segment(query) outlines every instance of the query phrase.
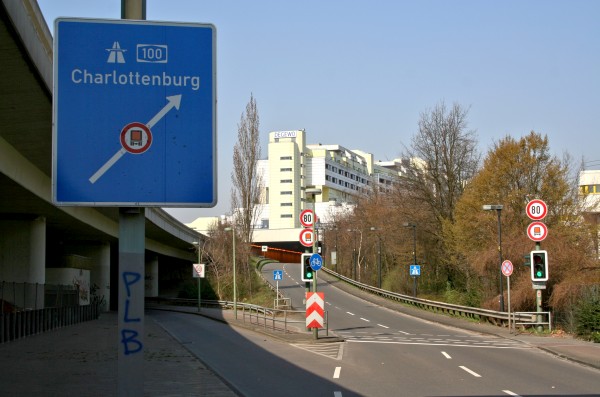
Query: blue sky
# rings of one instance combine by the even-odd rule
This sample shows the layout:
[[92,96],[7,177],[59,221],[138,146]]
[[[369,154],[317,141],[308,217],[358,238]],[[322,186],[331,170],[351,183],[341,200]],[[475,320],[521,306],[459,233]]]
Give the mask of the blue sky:
[[[147,20],[201,22],[215,24],[217,32],[218,157],[219,204],[213,209],[169,209],[170,213],[186,223],[200,216],[212,216],[230,212],[232,154],[241,115],[252,93],[256,99],[260,116],[263,153],[265,158],[268,132],[278,130],[306,129],[309,143],[337,144],[373,153],[378,160],[398,158],[417,130],[419,116],[443,100],[449,105],[456,102],[469,109],[469,128],[477,131],[481,152],[486,153],[493,144],[507,135],[519,138],[532,130],[548,135],[551,149],[558,157],[567,151],[577,162],[600,160],[600,22],[600,2],[575,0],[553,1],[448,1],[306,0],[300,1],[268,0],[147,0]],[[120,18],[121,0],[38,0],[49,26],[56,17]]]

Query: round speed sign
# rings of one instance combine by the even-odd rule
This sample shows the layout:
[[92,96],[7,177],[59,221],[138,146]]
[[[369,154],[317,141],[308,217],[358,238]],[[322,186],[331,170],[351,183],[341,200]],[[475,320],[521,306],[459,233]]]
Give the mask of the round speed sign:
[[545,218],[547,214],[547,206],[544,201],[537,199],[529,201],[526,207],[526,212],[528,217],[533,220],[541,220]]
[[300,214],[300,223],[305,227],[312,227],[315,221],[313,211],[309,209],[305,210],[303,210]]

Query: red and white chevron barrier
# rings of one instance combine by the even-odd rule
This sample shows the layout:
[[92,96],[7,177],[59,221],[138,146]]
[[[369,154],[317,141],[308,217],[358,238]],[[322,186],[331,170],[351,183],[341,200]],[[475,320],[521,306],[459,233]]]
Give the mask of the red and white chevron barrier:
[[306,328],[324,328],[324,293],[320,292],[306,292]]

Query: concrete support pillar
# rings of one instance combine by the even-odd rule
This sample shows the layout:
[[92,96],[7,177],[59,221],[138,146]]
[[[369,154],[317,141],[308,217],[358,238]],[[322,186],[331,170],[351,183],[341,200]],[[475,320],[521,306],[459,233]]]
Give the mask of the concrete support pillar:
[[157,256],[154,256],[146,260],[145,267],[145,297],[157,297],[159,293],[158,286],[158,270],[159,262]]
[[90,278],[91,285],[95,290],[95,294],[102,303],[100,309],[102,311],[108,311],[110,306],[110,244],[106,242],[98,246],[92,258],[92,266]]
[[46,221],[44,217],[39,217],[33,220],[6,220],[0,221],[0,272],[0,281],[3,281],[3,295],[5,300],[18,307],[35,309],[43,307],[44,301],[44,295],[41,285],[45,283],[46,249]]

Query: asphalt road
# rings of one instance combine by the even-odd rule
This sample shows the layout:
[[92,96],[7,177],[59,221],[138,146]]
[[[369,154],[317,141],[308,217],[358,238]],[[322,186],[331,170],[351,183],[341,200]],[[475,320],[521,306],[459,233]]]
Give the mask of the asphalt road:
[[[292,344],[276,340],[267,336],[213,321],[199,316],[165,312],[153,313],[152,317],[240,393],[246,396],[331,396],[335,397],[364,396],[600,396],[600,371],[569,362],[550,355],[521,342],[449,327],[419,319],[384,308],[351,295],[326,282],[319,282],[318,290],[325,293],[330,331],[344,338],[343,343]],[[263,269],[265,278],[272,281],[275,268],[284,270],[283,280],[279,281],[279,288],[286,296],[291,297],[294,308],[302,308],[305,289],[300,277],[300,264],[272,264]]]

